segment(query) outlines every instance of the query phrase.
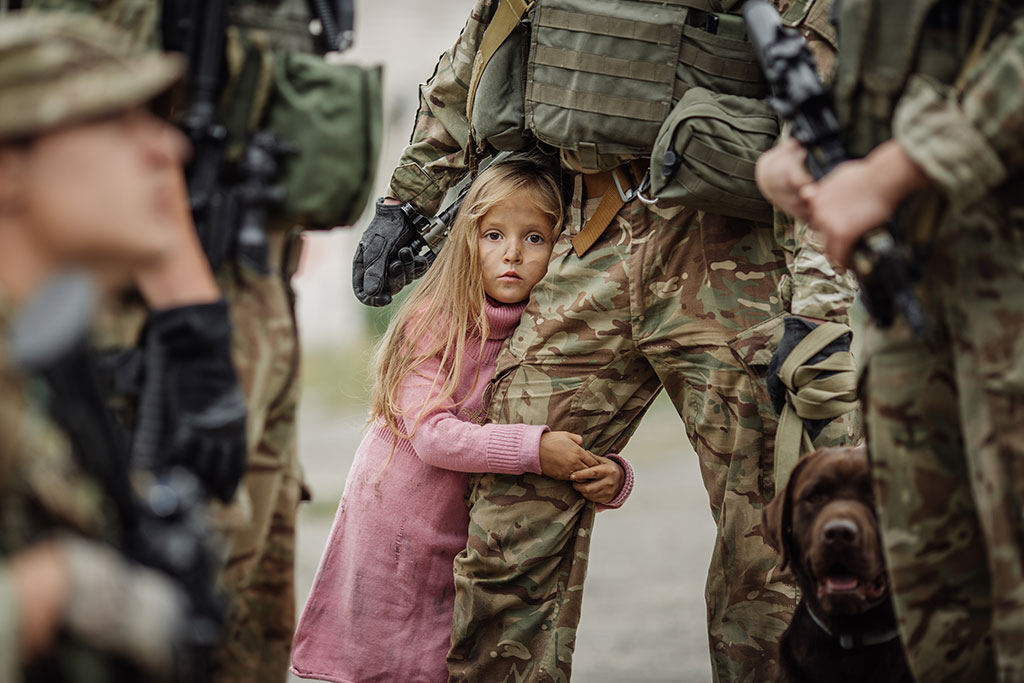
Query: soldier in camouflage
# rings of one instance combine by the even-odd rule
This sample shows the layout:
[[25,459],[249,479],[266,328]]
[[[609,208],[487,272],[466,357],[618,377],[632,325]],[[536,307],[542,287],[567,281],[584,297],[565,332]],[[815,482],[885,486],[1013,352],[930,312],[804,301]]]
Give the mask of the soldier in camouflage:
[[[853,295],[849,284],[791,222],[768,223],[730,218],[661,202],[652,207],[638,198],[627,199],[592,246],[579,250],[573,242],[615,187],[607,174],[581,172],[587,163],[571,150],[546,150],[558,156],[572,194],[562,234],[554,247],[547,276],[537,285],[519,327],[500,357],[491,389],[490,420],[544,424],[583,435],[585,447],[599,454],[622,449],[658,392],[665,388],[675,405],[698,456],[718,535],[706,587],[712,666],[716,681],[766,681],[774,678],[775,644],[795,607],[796,589],[789,579],[775,575],[775,554],[762,539],[759,515],[775,489],[773,448],[778,421],[764,382],[787,312],[816,320],[845,321]],[[451,681],[568,681],[595,510],[570,485],[534,475],[510,476],[488,474],[474,477],[470,486],[471,523],[468,546],[454,561],[457,596],[449,668]],[[415,260],[415,234],[402,230],[396,203],[409,202],[426,215],[436,211],[447,190],[467,173],[467,95],[474,64],[497,3],[480,0],[455,46],[442,57],[431,79],[421,87],[419,112],[412,137],[356,256],[354,289],[363,302],[379,306],[426,265]],[[793,20],[830,50],[827,2],[794,4]],[[818,444],[847,442],[857,430],[852,414],[833,421],[817,440]],[[643,175],[642,164],[625,157],[617,171]]]
[[[223,580],[229,595],[229,612],[222,645],[213,657],[213,680],[246,682],[285,681],[295,620],[294,573],[295,525],[299,501],[308,498],[297,456],[296,417],[299,388],[299,352],[290,279],[297,267],[303,239],[295,221],[272,218],[267,228],[267,273],[229,258],[214,274],[199,249],[191,217],[184,214],[176,227],[178,260],[175,265],[136,279],[145,306],[137,298],[108,307],[102,315],[98,344],[108,348],[131,348],[137,344],[150,310],[227,300],[231,329],[231,353],[248,409],[245,431],[247,445],[245,477],[231,503],[212,502],[214,525],[222,530],[228,548]],[[253,0],[229,3],[225,48],[227,77],[218,98],[222,105],[219,116],[228,130],[229,154],[235,154],[264,123],[282,53],[314,53],[309,7],[305,0]],[[123,28],[136,46],[159,50],[162,39],[161,15],[171,4],[179,8],[206,3],[165,3],[146,0],[27,0],[18,4],[30,10],[63,10],[87,13]]]
[[865,406],[878,511],[899,625],[913,675],[920,681],[1024,681],[1024,502],[1021,332],[1024,249],[1021,239],[1022,81],[1024,77],[1024,7],[990,0],[894,3],[846,0],[842,3],[836,99],[847,146],[857,157],[815,184],[802,171],[802,150],[794,144],[778,148],[763,161],[782,182],[765,188],[790,213],[806,217],[822,230],[829,253],[837,263],[846,262],[857,239],[893,215],[897,231],[912,241],[924,272],[916,288],[929,322],[925,334],[917,338],[901,320],[888,329],[870,328],[866,340]]
[[178,131],[146,111],[145,105],[181,75],[182,63],[169,57],[140,55],[127,49],[125,37],[96,22],[54,14],[48,17],[0,18],[0,204],[0,501],[0,589],[6,609],[0,620],[0,682],[116,679],[123,666],[108,657],[110,653],[131,661],[148,679],[161,680],[175,667],[175,649],[182,643],[186,598],[165,576],[130,562],[107,543],[119,540],[109,497],[72,455],[67,437],[43,411],[44,385],[14,365],[13,347],[53,345],[53,337],[31,335],[12,341],[15,321],[47,285],[68,268],[84,269],[108,284],[121,284],[140,268],[153,268],[166,258],[173,221],[175,180],[188,146]]

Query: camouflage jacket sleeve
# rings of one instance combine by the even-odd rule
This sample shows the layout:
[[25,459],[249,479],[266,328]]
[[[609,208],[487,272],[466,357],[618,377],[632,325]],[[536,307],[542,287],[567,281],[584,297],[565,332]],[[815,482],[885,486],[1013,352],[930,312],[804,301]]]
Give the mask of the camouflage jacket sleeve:
[[986,51],[970,71],[966,85],[961,93],[921,76],[912,77],[896,109],[893,124],[894,137],[947,197],[953,210],[968,206],[981,198],[1009,177],[1018,175],[1024,167],[1024,92],[1020,85],[1024,78],[1024,17],[1012,24]]
[[432,76],[419,89],[419,107],[409,144],[404,151],[390,183],[389,195],[412,203],[424,213],[433,216],[448,189],[459,181],[467,171],[464,150],[468,136],[467,104],[469,83],[478,46],[495,7],[493,0],[478,0],[457,42],[441,56]]

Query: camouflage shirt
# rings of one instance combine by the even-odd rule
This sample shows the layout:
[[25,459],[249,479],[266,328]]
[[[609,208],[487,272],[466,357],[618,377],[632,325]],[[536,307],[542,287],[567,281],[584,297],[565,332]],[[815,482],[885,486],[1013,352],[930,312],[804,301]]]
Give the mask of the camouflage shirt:
[[[479,44],[496,7],[494,0],[478,0],[459,38],[453,47],[442,55],[431,78],[420,87],[420,103],[409,144],[404,151],[390,183],[389,195],[414,204],[426,214],[435,213],[449,188],[462,179],[467,171],[465,148],[468,136],[467,108],[468,88]],[[836,272],[822,252],[821,246],[813,241],[806,227],[782,217],[776,223],[777,240],[786,251],[791,278],[783,284],[782,297],[791,303],[786,310],[811,317],[844,321],[855,294],[852,277]],[[787,16],[804,17],[798,23],[820,63],[829,60],[834,49],[835,35],[828,22],[828,2],[806,0],[796,3],[780,0],[776,3]],[[562,163],[569,171],[578,171],[580,166],[570,153],[562,153]]]

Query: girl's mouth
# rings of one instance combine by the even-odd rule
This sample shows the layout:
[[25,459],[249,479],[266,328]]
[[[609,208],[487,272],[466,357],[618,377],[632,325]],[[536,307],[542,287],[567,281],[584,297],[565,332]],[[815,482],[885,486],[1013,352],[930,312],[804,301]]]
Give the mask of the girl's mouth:
[[509,281],[521,281],[523,278],[513,271],[508,271],[499,277],[500,280]]

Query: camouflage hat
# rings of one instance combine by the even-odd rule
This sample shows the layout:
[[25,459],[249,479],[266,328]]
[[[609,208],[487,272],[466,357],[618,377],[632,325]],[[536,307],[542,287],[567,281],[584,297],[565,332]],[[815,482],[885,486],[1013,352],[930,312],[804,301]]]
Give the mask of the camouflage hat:
[[126,36],[98,20],[76,14],[23,12],[0,20],[0,141],[32,135],[60,125],[82,121],[112,113],[144,103],[165,90],[179,78],[183,70],[183,62],[176,56],[129,50]]

